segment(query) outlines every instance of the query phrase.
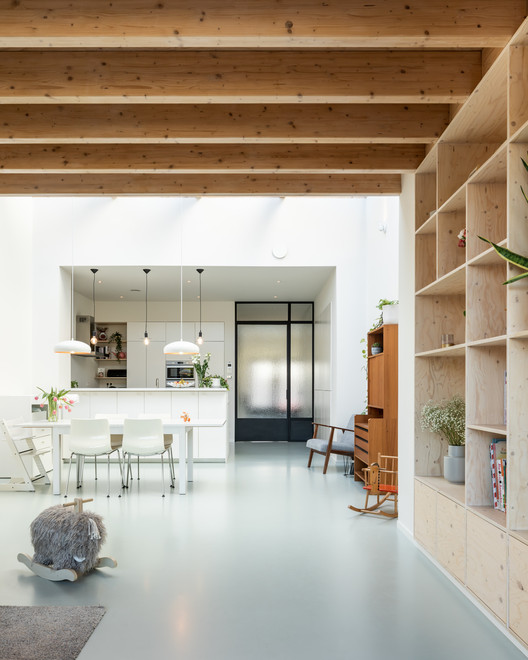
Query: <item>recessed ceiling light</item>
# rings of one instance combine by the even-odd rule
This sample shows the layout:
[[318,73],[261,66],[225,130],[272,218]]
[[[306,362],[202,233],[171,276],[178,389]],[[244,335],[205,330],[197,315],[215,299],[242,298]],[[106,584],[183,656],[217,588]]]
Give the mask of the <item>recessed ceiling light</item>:
[[281,280],[277,280],[278,285],[280,282],[281,284]]
[[102,284],[102,280],[100,280],[99,279],[98,284]]
[[276,295],[273,297],[276,299],[279,297]]
[[120,299],[123,299],[125,297],[122,295],[121,294]]

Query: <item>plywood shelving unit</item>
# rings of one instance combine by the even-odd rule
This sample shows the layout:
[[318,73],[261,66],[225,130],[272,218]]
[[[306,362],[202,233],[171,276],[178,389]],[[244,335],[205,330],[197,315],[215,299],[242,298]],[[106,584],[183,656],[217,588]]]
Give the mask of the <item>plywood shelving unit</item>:
[[[528,206],[519,186],[528,191],[528,175],[520,159],[528,156],[528,24],[526,20],[417,170],[415,192],[416,327],[415,340],[415,536],[418,542],[513,634],[528,648],[528,405],[528,279],[504,287],[503,282],[518,272],[507,264],[479,235],[528,256]],[[464,485],[448,483],[441,474],[448,445],[435,434],[420,429],[420,412],[428,400],[440,401],[461,394],[466,400],[466,479]],[[493,509],[489,447],[493,438],[507,439],[507,513]],[[455,346],[441,349],[441,335],[454,334]],[[466,249],[458,247],[457,235],[465,227],[467,231]]]

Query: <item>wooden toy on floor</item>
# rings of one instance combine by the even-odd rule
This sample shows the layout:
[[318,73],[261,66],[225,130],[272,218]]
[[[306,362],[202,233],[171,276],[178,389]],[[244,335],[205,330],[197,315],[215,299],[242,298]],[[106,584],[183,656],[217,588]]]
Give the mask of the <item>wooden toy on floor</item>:
[[19,553],[17,559],[37,575],[48,580],[57,581],[65,580],[74,581],[84,574],[101,567],[117,567],[117,562],[109,557],[98,557],[99,550],[106,538],[106,531],[100,515],[83,511],[83,503],[93,501],[93,498],[87,499],[76,498],[73,502],[51,507],[45,510],[32,522],[30,527],[32,543],[35,551],[33,558],[24,553]]

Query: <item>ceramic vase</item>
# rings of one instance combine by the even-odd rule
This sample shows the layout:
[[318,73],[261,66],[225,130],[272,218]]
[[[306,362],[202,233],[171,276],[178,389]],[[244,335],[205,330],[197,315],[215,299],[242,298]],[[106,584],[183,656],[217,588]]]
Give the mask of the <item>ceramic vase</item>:
[[444,457],[444,479],[453,483],[465,483],[465,445],[456,446],[450,445],[448,447],[448,455]]

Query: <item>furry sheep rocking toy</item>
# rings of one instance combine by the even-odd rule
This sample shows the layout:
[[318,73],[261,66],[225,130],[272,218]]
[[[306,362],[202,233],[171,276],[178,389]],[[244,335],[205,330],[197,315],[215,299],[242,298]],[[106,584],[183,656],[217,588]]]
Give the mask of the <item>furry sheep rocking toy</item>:
[[[83,512],[83,503],[94,500],[75,498],[74,502],[54,506],[45,510],[31,523],[30,530],[35,553],[33,558],[23,553],[19,553],[17,559],[38,576],[54,581],[66,580],[75,581],[81,576],[99,567],[117,567],[117,562],[109,557],[98,557],[99,550],[106,539],[106,531],[101,516],[92,512]],[[69,507],[74,507],[72,511]]]

